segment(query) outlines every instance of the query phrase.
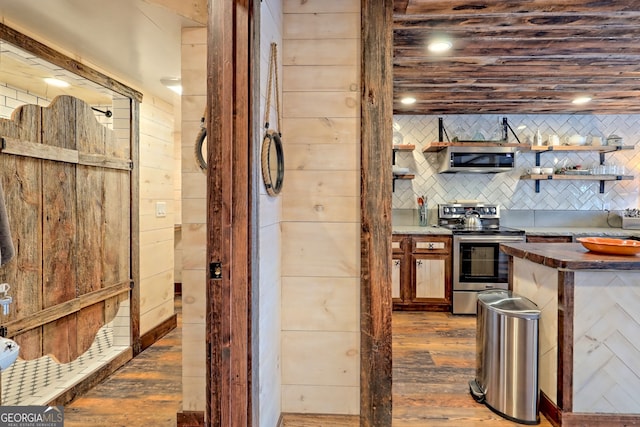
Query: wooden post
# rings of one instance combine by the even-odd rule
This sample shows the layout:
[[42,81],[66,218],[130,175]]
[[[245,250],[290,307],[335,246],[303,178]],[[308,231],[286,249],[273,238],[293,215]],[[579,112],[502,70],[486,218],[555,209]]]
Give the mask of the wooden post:
[[[207,168],[207,257],[209,276],[207,280],[207,310],[206,319],[207,377],[205,422],[207,426],[251,426],[251,279],[251,224],[250,207],[252,203],[251,168],[251,117],[252,109],[249,80],[251,76],[249,49],[251,41],[252,0],[209,0],[207,71],[207,108],[208,112],[207,135],[208,144]],[[219,266],[220,278],[214,277]]]
[[392,121],[393,112],[392,103],[392,32],[393,0],[362,0],[362,30],[361,169],[361,378],[360,426],[377,427],[391,426],[392,416],[392,343],[391,320],[392,307],[391,290],[391,207]]

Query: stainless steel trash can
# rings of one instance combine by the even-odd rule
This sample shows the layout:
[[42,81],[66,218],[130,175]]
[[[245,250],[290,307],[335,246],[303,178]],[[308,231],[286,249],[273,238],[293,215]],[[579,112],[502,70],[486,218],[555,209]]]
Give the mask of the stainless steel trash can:
[[493,411],[510,420],[524,424],[539,424],[538,408],[539,394],[538,371],[538,337],[540,310],[532,301],[505,290],[490,290],[478,293],[477,312],[476,359],[476,379],[469,382],[470,392],[476,401],[483,402]]

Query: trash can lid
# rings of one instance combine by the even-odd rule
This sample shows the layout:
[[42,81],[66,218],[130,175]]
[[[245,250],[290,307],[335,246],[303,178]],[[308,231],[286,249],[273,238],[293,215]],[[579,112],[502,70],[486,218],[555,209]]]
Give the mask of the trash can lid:
[[496,311],[509,316],[530,319],[536,319],[540,317],[540,310],[535,303],[524,297],[506,290],[489,290],[478,293],[478,298],[479,304],[486,306],[488,310]]

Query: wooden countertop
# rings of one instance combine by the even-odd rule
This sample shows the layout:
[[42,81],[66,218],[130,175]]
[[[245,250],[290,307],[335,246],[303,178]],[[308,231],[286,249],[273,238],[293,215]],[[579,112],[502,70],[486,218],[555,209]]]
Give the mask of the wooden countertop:
[[508,255],[528,260],[535,263],[555,268],[571,270],[633,270],[640,269],[640,256],[635,256],[610,255],[597,253],[589,251],[579,243],[509,243],[500,245],[502,251]]

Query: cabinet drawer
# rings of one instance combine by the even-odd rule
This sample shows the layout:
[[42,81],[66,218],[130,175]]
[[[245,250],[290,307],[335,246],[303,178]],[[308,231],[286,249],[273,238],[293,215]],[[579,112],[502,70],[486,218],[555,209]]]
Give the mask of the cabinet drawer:
[[526,235],[526,241],[530,243],[570,243],[574,240],[572,236],[553,236],[531,235]]
[[412,253],[423,253],[446,254],[450,253],[451,247],[451,238],[447,236],[429,236],[421,237],[414,237],[412,241]]
[[401,235],[393,235],[391,245],[392,243],[392,252],[395,253],[403,253],[404,251],[405,245],[406,245],[409,238],[405,236]]
[[415,249],[416,251],[426,249],[430,250],[439,249],[441,250],[446,249],[446,243],[437,241],[435,242],[430,241],[426,241],[424,242],[415,242]]

